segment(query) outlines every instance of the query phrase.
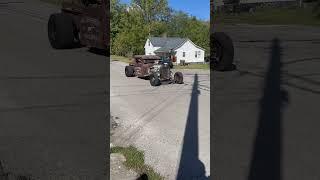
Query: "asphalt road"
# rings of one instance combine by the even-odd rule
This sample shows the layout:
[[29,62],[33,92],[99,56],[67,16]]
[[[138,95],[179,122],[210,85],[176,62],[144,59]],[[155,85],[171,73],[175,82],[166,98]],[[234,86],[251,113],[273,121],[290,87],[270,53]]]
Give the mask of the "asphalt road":
[[[233,180],[265,180],[297,180],[306,179],[311,180],[320,179],[319,165],[320,159],[319,155],[320,149],[319,139],[320,135],[319,107],[320,97],[320,28],[296,26],[253,26],[245,25],[218,27],[217,31],[225,31],[235,40],[235,55],[237,70],[228,72],[214,72],[212,77],[213,83],[212,89],[213,93],[212,129],[214,150],[212,151],[214,160],[212,162],[214,179]],[[277,37],[280,41],[272,41]]]
[[125,63],[113,61],[110,66],[110,94],[111,114],[115,117],[119,117],[116,120],[119,125],[115,131],[112,140],[114,145],[126,146],[132,145],[145,152],[145,162],[166,178],[169,180],[185,180],[197,178],[200,179],[207,179],[210,174],[210,78],[209,71],[204,70],[182,71],[184,75],[184,84],[169,84],[156,87],[152,87],[148,80],[141,79],[136,77],[126,77],[124,73]]
[[[106,106],[106,57],[90,53],[86,48],[63,50],[55,50],[50,47],[47,37],[47,20],[51,12],[59,12],[56,7],[37,1],[23,0],[18,3],[8,3],[0,0],[0,109],[0,157],[1,165],[0,170],[15,176],[22,175],[36,179],[68,179],[72,178],[81,179],[106,179],[106,150],[107,146],[106,139],[107,133]],[[0,175],[0,179],[4,177]]]

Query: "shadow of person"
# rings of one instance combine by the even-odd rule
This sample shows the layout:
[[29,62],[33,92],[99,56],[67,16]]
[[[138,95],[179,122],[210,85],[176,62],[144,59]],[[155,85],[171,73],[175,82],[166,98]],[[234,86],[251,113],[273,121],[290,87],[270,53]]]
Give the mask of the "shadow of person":
[[185,130],[181,155],[178,172],[176,179],[179,180],[188,180],[190,179],[207,180],[205,169],[205,165],[198,159],[199,154],[198,139],[198,97],[200,93],[198,89],[198,76],[199,75],[195,74],[191,97],[186,125]]
[[280,41],[274,38],[271,48],[272,49],[271,56],[268,68],[266,72],[262,97],[260,101],[260,111],[258,119],[258,124],[250,166],[248,180],[281,180],[282,178],[281,170],[282,154],[282,123],[283,105],[288,102],[288,97],[287,92],[282,89],[282,71],[281,52]]

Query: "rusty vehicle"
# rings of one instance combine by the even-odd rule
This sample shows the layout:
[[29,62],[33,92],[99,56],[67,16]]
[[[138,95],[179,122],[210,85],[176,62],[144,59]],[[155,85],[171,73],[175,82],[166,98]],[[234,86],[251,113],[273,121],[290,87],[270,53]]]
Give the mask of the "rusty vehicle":
[[51,46],[56,49],[63,49],[86,46],[86,47],[99,49],[102,50],[109,50],[109,34],[108,30],[110,18],[109,11],[109,0],[63,0],[62,5],[61,12],[50,15],[48,23],[48,36]]
[[131,63],[129,63],[129,65],[125,67],[125,75],[128,77],[132,77],[136,76],[142,78],[149,78],[151,86],[158,86],[165,82],[166,83],[173,83],[182,84],[183,82],[183,73],[179,72],[174,73],[174,77],[170,67],[170,65],[168,62],[161,60],[163,59],[158,56],[154,55],[135,55],[132,59]]
[[152,55],[134,55],[132,59],[128,66],[125,67],[125,73],[127,77],[132,77],[136,76],[141,78],[145,78],[149,77],[150,71],[150,70],[154,64],[159,62],[162,59],[158,56]]
[[214,31],[215,21],[214,15],[215,5],[213,0],[210,0],[210,16],[212,20],[210,24],[210,45],[211,49],[210,56],[210,68],[211,70],[224,71],[232,70],[236,67],[233,63],[234,59],[234,47],[232,39],[224,32],[216,32]]

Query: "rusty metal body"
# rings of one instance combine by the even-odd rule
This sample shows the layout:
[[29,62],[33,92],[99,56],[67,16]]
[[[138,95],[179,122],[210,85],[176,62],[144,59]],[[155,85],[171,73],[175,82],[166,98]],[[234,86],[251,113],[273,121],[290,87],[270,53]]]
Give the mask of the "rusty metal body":
[[109,0],[98,0],[93,3],[89,4],[84,4],[83,1],[77,1],[73,0],[70,2],[63,1],[62,6],[61,13],[63,13],[71,16],[73,20],[75,27],[75,31],[77,34],[81,45],[86,46],[91,48],[95,48],[107,50],[109,49],[109,33],[108,33],[110,17],[109,6]]
[[161,59],[160,57],[152,55],[135,55],[132,59],[131,63],[129,65],[134,67],[134,72],[137,77],[148,77],[150,74],[151,73],[150,70],[153,66],[153,65],[158,63]]
[[182,84],[183,82],[183,74],[180,72],[176,72],[172,77],[172,72],[170,66],[167,62],[163,61],[161,57],[153,55],[137,55],[133,57],[132,61],[129,65],[125,67],[125,73],[127,77],[132,77],[136,76],[142,78],[146,78],[147,76],[152,86],[158,86],[164,82],[169,83],[167,84],[175,83]]

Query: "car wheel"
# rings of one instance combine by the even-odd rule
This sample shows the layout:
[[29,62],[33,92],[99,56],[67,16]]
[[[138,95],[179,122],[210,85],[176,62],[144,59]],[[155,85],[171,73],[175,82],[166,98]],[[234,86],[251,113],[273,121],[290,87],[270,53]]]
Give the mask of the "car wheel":
[[128,77],[133,77],[134,75],[134,67],[130,66],[126,66],[125,69],[125,75]]
[[159,78],[157,74],[151,74],[149,78],[151,86],[159,86],[161,83]]
[[183,84],[183,74],[180,72],[176,72],[174,75],[174,83],[181,84]]
[[74,31],[75,27],[74,26],[72,17],[68,15],[60,13],[56,13],[58,14],[52,14],[49,19],[48,24],[48,36],[51,46],[56,49],[62,49],[73,48],[75,44],[74,41],[76,37],[75,36]]
[[212,62],[213,68],[214,70],[223,71],[225,71],[230,69],[233,67],[234,53],[234,48],[232,40],[228,35],[223,32],[215,32],[213,35],[213,42],[212,40],[213,46],[213,58],[211,64]]

